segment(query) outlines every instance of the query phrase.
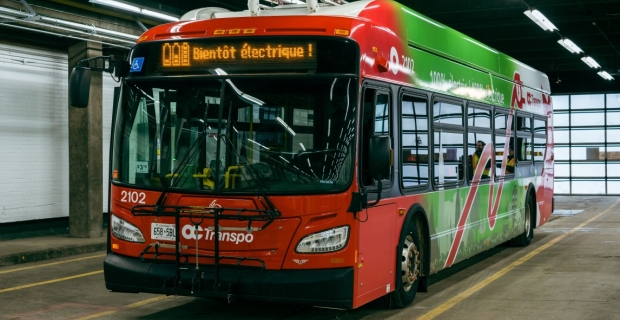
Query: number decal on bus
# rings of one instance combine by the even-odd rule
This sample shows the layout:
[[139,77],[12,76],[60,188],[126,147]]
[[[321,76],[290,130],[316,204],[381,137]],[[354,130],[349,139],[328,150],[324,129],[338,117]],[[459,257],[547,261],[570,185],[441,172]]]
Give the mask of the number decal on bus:
[[146,193],[142,192],[129,191],[122,190],[121,193],[122,199],[121,197],[121,202],[137,203],[141,204],[145,204]]

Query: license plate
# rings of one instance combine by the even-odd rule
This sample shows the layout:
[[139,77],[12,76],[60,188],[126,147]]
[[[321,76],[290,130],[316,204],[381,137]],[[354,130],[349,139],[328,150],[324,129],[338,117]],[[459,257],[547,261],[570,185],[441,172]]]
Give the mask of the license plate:
[[175,225],[173,224],[151,223],[151,239],[158,240],[169,240],[174,241],[176,240],[175,233]]

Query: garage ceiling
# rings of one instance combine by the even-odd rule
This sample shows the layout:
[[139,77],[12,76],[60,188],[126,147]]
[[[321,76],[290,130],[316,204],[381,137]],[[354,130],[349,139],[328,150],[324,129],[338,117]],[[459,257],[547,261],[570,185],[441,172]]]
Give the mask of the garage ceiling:
[[[440,1],[418,0],[398,0],[403,4],[546,73],[552,82],[552,93],[620,92],[620,1],[616,0],[450,0]],[[190,10],[202,7],[220,7],[235,11],[247,9],[247,0],[161,0],[156,2],[147,0],[124,0],[126,2],[175,14],[179,16]],[[587,66],[581,59],[580,55],[570,53],[557,42],[562,36],[571,40],[600,64],[602,68],[614,76],[617,80],[607,81],[598,76],[595,70]],[[560,31],[556,32],[545,31],[523,14],[529,8],[535,8],[542,12]],[[91,4],[86,0],[50,0],[57,5],[75,5],[100,11],[107,10],[113,13],[117,9]],[[260,1],[264,4],[269,4],[264,0]]]

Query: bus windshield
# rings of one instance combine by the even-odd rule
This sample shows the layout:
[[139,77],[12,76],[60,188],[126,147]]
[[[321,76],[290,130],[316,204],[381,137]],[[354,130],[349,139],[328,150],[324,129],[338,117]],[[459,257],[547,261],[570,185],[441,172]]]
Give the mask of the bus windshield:
[[169,185],[172,190],[213,193],[254,193],[259,190],[273,194],[343,192],[350,184],[353,176],[356,117],[357,80],[353,78],[289,78],[232,78],[189,80],[127,81],[124,85],[116,123],[112,175],[113,181],[157,190]]

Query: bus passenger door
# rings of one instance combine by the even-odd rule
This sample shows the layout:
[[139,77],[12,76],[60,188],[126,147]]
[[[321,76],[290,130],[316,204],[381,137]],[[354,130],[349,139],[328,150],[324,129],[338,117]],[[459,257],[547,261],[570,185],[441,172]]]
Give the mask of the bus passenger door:
[[[392,188],[393,172],[386,179],[382,180],[382,190],[381,203],[376,206],[370,206],[358,213],[358,241],[359,247],[357,263],[357,269],[358,273],[354,305],[358,306],[373,300],[393,290],[394,286],[395,261],[396,247],[392,240],[395,230],[397,208],[395,203],[390,203],[389,194]],[[370,137],[374,135],[388,135],[392,138],[391,121],[392,104],[389,91],[378,88],[366,88],[364,92],[362,124],[362,152],[360,180],[368,195],[368,202],[372,204],[376,200],[378,188],[377,181],[372,179],[368,173],[368,150]]]

